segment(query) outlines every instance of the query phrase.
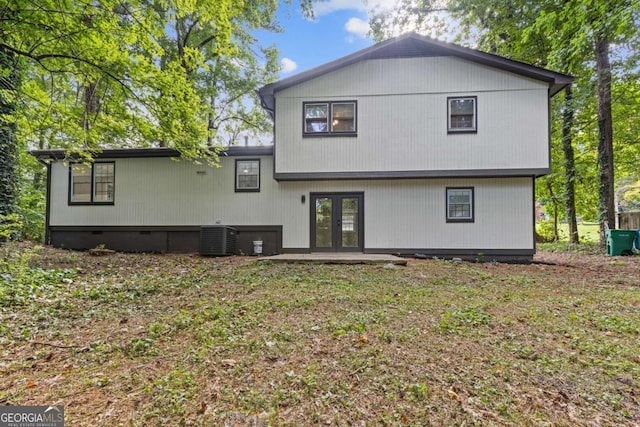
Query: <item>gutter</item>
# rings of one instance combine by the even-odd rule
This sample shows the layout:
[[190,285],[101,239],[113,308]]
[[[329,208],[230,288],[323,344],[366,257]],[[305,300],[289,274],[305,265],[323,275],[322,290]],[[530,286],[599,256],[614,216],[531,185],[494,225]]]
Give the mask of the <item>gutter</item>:
[[[123,149],[107,149],[97,152],[89,152],[92,158],[110,159],[119,158],[150,158],[167,157],[176,158],[181,157],[180,151],[170,148],[125,148]],[[223,149],[217,153],[222,156],[268,156],[273,154],[273,146],[230,146]],[[55,149],[51,150],[32,150],[28,152],[41,162],[43,159],[58,160],[74,160],[80,157],[78,154],[61,149]]]

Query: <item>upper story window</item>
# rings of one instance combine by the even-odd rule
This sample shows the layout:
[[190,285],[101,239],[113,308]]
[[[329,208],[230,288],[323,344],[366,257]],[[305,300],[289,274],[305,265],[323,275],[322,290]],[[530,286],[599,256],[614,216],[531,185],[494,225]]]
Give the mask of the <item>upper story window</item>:
[[304,114],[303,133],[304,136],[322,135],[323,136],[332,135],[355,135],[357,130],[356,124],[357,103],[354,101],[336,101],[332,102],[315,102],[303,103]]
[[446,188],[446,198],[447,214],[446,218],[447,222],[474,222],[474,188]]
[[447,97],[448,109],[448,133],[471,132],[477,132],[477,97]]
[[114,204],[115,178],[115,164],[112,162],[97,162],[90,165],[84,164],[71,164],[69,171],[70,178],[69,191],[69,204]]
[[260,192],[260,159],[238,159],[236,162],[236,167],[235,192]]

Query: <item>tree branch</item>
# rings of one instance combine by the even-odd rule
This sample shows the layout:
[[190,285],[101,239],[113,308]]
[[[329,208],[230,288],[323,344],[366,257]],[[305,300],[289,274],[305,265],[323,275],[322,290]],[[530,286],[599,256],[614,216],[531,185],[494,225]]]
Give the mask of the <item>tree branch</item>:
[[131,94],[134,98],[149,109],[151,109],[149,105],[145,102],[139,96],[124,80],[97,64],[87,59],[65,54],[49,54],[35,55],[29,52],[23,51],[0,42],[0,48],[3,48],[23,57],[29,58],[37,62],[42,68],[48,72],[53,73],[54,71],[47,67],[43,61],[50,59],[67,59],[71,61],[76,61],[87,65],[100,71],[104,75],[115,82],[127,92]]
[[188,43],[192,31],[199,22],[199,18],[197,19],[196,19],[188,29],[185,35],[184,39],[182,43],[183,47],[186,47]]
[[207,45],[210,42],[216,38],[215,34],[206,38],[195,47],[198,49],[200,49]]

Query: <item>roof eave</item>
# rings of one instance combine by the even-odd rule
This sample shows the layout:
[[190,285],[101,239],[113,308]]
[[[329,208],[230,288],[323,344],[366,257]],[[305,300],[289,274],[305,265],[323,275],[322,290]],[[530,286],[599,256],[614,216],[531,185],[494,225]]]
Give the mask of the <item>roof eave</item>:
[[561,90],[573,81],[574,77],[496,55],[440,41],[414,33],[408,33],[401,36],[387,40],[354,53],[298,74],[264,86],[258,92],[267,110],[273,112],[275,93],[352,64],[370,56],[394,43],[399,43],[407,39],[411,39],[429,46],[440,52],[447,52],[452,55],[471,61],[546,82],[550,85],[550,92],[552,96]]
[[[90,153],[92,158],[97,159],[138,158],[156,158],[160,157],[169,158],[174,158],[181,157],[181,153],[173,148],[135,148],[107,149],[97,152]],[[273,155],[273,146],[232,146],[225,148],[218,152],[218,156],[252,156]],[[70,160],[79,159],[78,155],[63,149],[53,149],[49,150],[31,150],[29,153],[40,160]]]

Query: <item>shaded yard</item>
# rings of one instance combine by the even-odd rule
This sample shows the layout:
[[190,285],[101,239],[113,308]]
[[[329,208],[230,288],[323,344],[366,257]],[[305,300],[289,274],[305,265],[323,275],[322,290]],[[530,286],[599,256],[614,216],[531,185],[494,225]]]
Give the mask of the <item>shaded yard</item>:
[[[14,264],[23,269],[0,264],[0,403],[16,405],[64,404],[67,425],[372,425],[476,425],[633,426],[640,422],[640,259],[543,252],[536,259],[557,265],[475,264],[413,259],[407,267],[256,264],[252,258],[203,258],[196,256],[115,254],[104,258],[66,251],[10,246]],[[6,261],[7,247],[0,249]]]

